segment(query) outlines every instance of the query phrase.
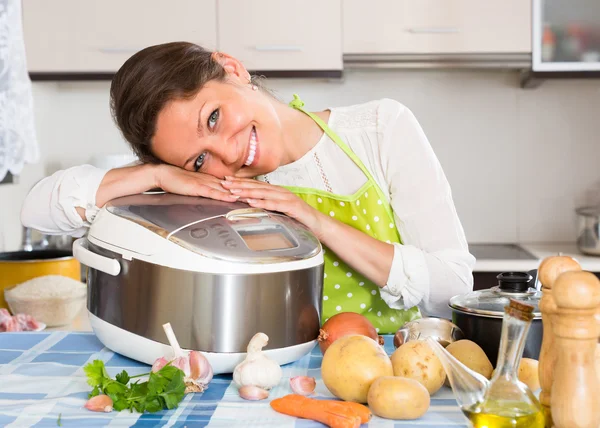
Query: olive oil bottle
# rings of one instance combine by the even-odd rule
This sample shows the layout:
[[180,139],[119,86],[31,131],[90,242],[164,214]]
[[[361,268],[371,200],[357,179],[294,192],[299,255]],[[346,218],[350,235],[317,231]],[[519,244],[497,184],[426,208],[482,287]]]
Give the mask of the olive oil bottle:
[[501,401],[497,402],[487,402],[485,407],[476,405],[469,409],[463,409],[463,412],[474,427],[497,428],[520,428],[543,427],[545,421],[543,413],[530,408],[524,402],[518,402]]
[[474,428],[544,428],[545,420],[540,403],[530,389],[518,379],[518,369],[523,352],[526,337],[533,318],[533,306],[510,298],[503,317],[502,330],[497,365],[491,380],[489,380],[465,366],[434,340],[430,338],[426,339],[442,363],[446,372],[459,406]]

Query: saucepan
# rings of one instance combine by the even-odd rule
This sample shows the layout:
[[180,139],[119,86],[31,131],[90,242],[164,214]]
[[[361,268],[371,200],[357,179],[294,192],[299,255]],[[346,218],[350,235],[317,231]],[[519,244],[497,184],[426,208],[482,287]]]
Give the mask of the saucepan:
[[543,330],[541,313],[539,307],[539,303],[542,293],[537,285],[537,269],[529,272],[505,272],[497,275],[498,285],[489,289],[475,291],[452,297],[448,303],[452,311],[452,321],[464,334],[465,338],[477,343],[483,350],[493,364],[497,361],[505,306],[509,304],[509,299],[515,299],[534,306],[534,317],[527,336],[523,354],[523,358],[530,358],[538,360],[542,342]]
[[40,276],[51,275],[59,275],[68,277],[77,280],[81,280],[81,266],[78,260],[74,258],[72,251],[68,250],[52,249],[42,249],[44,250],[22,251],[8,252],[0,253],[0,308],[7,308],[8,306],[4,297],[4,291],[26,281]]
[[576,209],[578,224],[577,244],[579,251],[587,255],[600,256],[600,205],[596,206],[587,206]]

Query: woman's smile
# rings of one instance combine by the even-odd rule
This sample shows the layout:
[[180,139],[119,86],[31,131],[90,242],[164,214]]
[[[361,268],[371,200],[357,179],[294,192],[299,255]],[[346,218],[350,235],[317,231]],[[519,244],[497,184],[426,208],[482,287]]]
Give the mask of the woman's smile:
[[258,140],[256,130],[257,129],[253,126],[251,130],[250,135],[248,147],[248,154],[246,160],[244,164],[246,167],[250,167],[256,164],[259,158],[258,153]]

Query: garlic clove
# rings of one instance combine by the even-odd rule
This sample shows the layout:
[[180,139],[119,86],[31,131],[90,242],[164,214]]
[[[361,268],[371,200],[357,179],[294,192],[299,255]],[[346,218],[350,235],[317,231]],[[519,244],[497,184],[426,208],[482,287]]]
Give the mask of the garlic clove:
[[180,369],[183,371],[185,376],[188,377],[190,376],[190,366],[189,361],[187,357],[178,357],[174,359],[173,359],[171,363],[171,365]]
[[157,372],[165,366],[168,362],[168,361],[166,358],[162,357],[157,359],[156,360],[152,366],[151,372]]
[[253,385],[246,385],[239,388],[239,396],[245,400],[249,400],[256,401],[265,399],[269,396],[269,392],[264,389]]
[[113,409],[113,402],[111,398],[106,395],[98,395],[89,399],[86,403],[84,407],[92,411],[101,412],[111,412]]
[[293,392],[301,395],[305,396],[309,395],[313,393],[316,387],[316,382],[315,378],[311,377],[303,376],[298,376],[290,378],[290,386]]
[[191,351],[189,355],[190,377],[193,380],[202,384],[207,385],[212,380],[213,376],[213,371],[212,367],[207,359],[201,352],[197,351]]

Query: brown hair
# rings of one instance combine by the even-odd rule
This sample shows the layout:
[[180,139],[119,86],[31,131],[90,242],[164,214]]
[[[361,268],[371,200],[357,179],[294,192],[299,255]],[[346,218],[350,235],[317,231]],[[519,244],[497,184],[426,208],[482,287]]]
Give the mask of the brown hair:
[[212,52],[192,43],[184,42],[173,42],[148,47],[136,53],[123,64],[112,80],[110,91],[110,106],[112,115],[117,125],[139,159],[143,162],[160,163],[151,151],[151,142],[156,130],[157,115],[168,102],[175,99],[185,99],[195,96],[206,83],[212,80],[225,80],[226,72],[220,64],[213,59]]

